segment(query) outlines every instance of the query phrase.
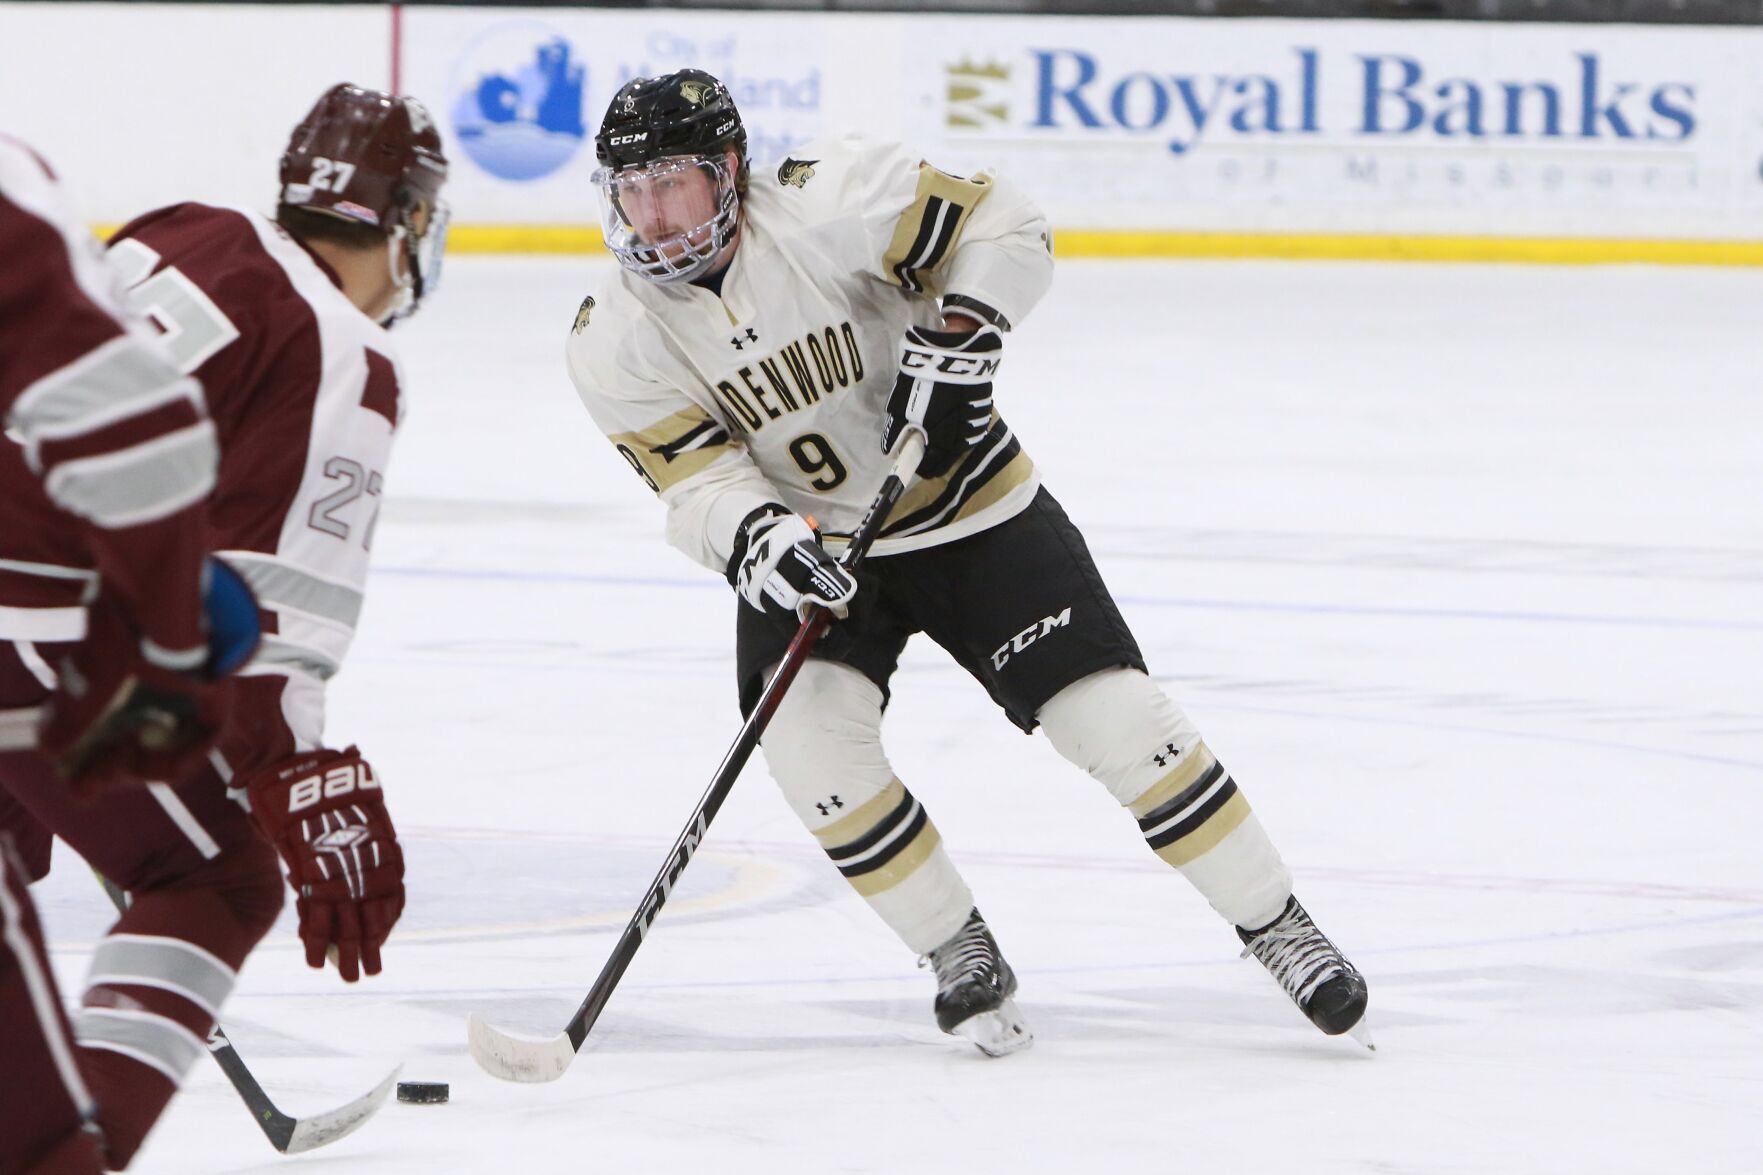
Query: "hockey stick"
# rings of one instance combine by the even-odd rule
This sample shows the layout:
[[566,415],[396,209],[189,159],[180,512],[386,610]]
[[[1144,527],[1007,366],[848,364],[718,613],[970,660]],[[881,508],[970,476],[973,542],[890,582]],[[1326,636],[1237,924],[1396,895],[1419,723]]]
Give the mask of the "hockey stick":
[[[489,1073],[508,1082],[546,1082],[561,1077],[574,1059],[679,878],[690,861],[794,678],[830,621],[830,612],[815,607],[803,622],[697,806],[580,1006],[559,1034],[538,1040],[510,1035],[473,1013],[467,1022],[470,1054]],[[893,466],[840,561],[851,572],[860,565],[918,465],[925,447],[921,432],[907,432]]]
[[[310,1117],[294,1118],[280,1111],[265,1093],[217,1022],[207,1037],[206,1046],[229,1079],[273,1147],[282,1154],[296,1154],[320,1148],[351,1134],[382,1108],[401,1071],[401,1065],[370,1092],[337,1109]],[[112,881],[93,870],[120,914],[128,908],[129,896]]]

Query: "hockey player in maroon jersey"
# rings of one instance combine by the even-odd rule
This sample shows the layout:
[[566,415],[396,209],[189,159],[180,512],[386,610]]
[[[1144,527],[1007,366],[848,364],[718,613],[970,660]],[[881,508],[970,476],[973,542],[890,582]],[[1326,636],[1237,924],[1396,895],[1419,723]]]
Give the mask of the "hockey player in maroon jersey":
[[[257,631],[256,609],[233,573],[206,560],[205,502],[215,480],[219,448],[197,383],[180,372],[150,325],[124,309],[95,241],[80,223],[47,165],[22,144],[0,135],[0,413],[13,440],[0,441],[0,696],[0,755],[37,744],[45,755],[35,765],[49,783],[90,792],[198,763],[222,713],[213,680],[249,656]],[[0,790],[0,1039],[6,1042],[8,1093],[0,1107],[0,1170],[97,1170],[99,1150],[95,1134],[68,1131],[68,1112],[90,1115],[92,1099],[80,1071],[26,885],[46,868],[50,835]],[[31,642],[54,640],[74,655],[60,685]],[[21,844],[6,834],[13,825],[25,834]]]
[[[47,166],[23,145],[0,135],[0,419],[22,445],[0,468],[0,535],[53,531],[50,568],[23,568],[0,561],[3,601],[48,609],[40,637],[76,638],[84,632],[85,618],[75,607],[103,572],[106,602],[102,611],[130,629],[130,639],[99,650],[81,664],[83,692],[58,691],[43,746],[80,785],[99,786],[142,771],[176,769],[209,731],[208,698],[199,678],[208,653],[200,583],[204,570],[203,502],[214,483],[219,449],[196,381],[178,373],[148,323],[124,312],[95,242],[77,219]],[[35,740],[43,715],[34,711],[0,716],[0,747]],[[123,725],[155,724],[157,751],[121,734]],[[90,568],[75,575],[60,564]]]
[[[39,754],[0,754],[0,783],[17,803],[7,823],[47,825],[131,894],[134,903],[96,952],[74,1029],[70,1065],[84,1088],[45,1082],[0,1107],[0,1171],[11,1171],[13,1122],[56,1120],[63,1140],[94,1135],[110,1170],[125,1167],[195,1059],[244,958],[270,927],[281,905],[280,852],[295,890],[307,962],[321,968],[329,955],[346,981],[380,971],[380,949],[403,907],[402,858],[376,775],[358,750],[324,745],[323,690],[347,651],[361,603],[373,523],[402,402],[398,362],[386,325],[414,308],[436,282],[447,220],[439,196],[447,167],[435,125],[417,102],[340,85],[325,94],[294,132],[282,162],[276,218],[189,202],[147,213],[116,234],[109,259],[132,304],[164,326],[179,369],[202,380],[221,456],[205,541],[257,594],[265,636],[251,661],[224,687],[229,717],[203,769],[87,809],[71,801]],[[15,680],[56,665],[60,650],[19,636],[0,606],[0,659],[11,650]],[[31,561],[1,536],[0,558]]]

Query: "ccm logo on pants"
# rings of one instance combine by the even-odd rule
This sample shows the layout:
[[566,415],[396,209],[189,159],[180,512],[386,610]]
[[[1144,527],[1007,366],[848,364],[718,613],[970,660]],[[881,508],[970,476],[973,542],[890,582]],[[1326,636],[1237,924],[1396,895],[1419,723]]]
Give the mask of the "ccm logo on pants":
[[1037,640],[1049,635],[1054,629],[1069,625],[1072,612],[1071,606],[1067,606],[1060,614],[1044,618],[1015,635],[1011,640],[990,655],[995,669],[1000,670],[1005,666],[1014,654],[1020,653]]
[[367,763],[356,765],[345,765],[296,781],[290,788],[288,812],[293,813],[318,803],[321,799],[344,795],[357,790],[377,789],[379,785]]

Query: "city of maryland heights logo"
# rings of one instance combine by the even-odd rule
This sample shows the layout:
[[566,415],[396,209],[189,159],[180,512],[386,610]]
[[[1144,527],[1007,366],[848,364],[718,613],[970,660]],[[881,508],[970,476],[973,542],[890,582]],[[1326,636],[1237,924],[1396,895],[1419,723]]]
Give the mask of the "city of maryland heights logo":
[[570,43],[545,26],[523,20],[498,26],[472,46],[455,68],[454,100],[451,112],[456,135],[466,154],[485,171],[508,181],[530,181],[549,175],[568,162],[588,138],[583,120],[584,66],[573,63]]
[[949,128],[979,130],[1006,126],[1009,120],[1010,67],[996,62],[976,63],[969,58],[946,67],[946,124]]
[[815,175],[814,166],[820,160],[798,160],[787,157],[780,165],[777,175],[780,185],[801,188]]

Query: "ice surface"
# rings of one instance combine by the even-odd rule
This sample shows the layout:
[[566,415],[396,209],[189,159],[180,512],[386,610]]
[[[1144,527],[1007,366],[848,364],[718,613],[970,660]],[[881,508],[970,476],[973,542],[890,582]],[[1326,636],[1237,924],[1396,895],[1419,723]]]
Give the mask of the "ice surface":
[[[303,967],[288,917],[248,965],[223,1023],[272,1096],[292,1114],[341,1105],[403,1060],[405,1079],[451,1082],[446,1106],[392,1105],[352,1138],[298,1161],[273,1154],[216,1068],[202,1061],[134,1168],[147,1175],[314,1169],[330,1172],[1092,1172],[1763,1172],[1763,610],[1763,272],[1270,263],[1064,263],[1049,301],[1011,337],[999,404],[1090,542],[1154,669],[1229,765],[1298,874],[1300,897],[1369,976],[1377,1055],[1314,1032],[1186,883],[1155,859],[1102,790],[1003,720],[974,683],[922,639],[907,651],[885,730],[897,771],[930,808],[1019,974],[1036,1047],[996,1062],[934,1029],[931,980],[822,859],[754,763],[571,1071],[554,1086],[508,1086],[479,1073],[464,1051],[468,1010],[510,1027],[555,1032],[572,1010],[736,731],[729,589],[663,545],[660,508],[587,420],[561,368],[561,342],[603,262],[458,257],[432,306],[403,329],[411,414],[393,466],[361,638],[331,696],[334,740],[358,741],[382,772],[410,858],[410,905],[379,978],[352,988]],[[75,992],[107,904],[70,856],[40,890],[62,980]]]

